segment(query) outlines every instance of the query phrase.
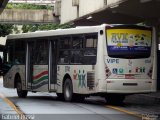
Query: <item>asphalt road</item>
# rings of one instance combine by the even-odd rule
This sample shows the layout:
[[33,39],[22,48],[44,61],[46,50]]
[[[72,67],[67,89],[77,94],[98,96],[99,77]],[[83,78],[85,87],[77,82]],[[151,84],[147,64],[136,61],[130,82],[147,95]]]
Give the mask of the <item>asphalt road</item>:
[[[114,106],[106,105],[103,98],[97,97],[91,97],[86,99],[83,103],[79,103],[75,102],[70,103],[58,100],[56,94],[54,93],[31,93],[30,91],[27,98],[18,98],[15,89],[7,89],[3,87],[3,83],[1,78],[0,81],[0,94],[2,94],[17,107],[17,109],[27,116],[29,118],[35,120],[142,120],[142,116],[147,116],[148,117],[152,115],[157,115],[155,114],[160,113],[160,105],[154,104],[147,102],[134,100],[136,98],[131,96],[126,99],[124,104],[120,106]],[[11,113],[7,109],[3,110],[3,106],[0,107],[0,112],[3,111],[1,114],[9,114]]]

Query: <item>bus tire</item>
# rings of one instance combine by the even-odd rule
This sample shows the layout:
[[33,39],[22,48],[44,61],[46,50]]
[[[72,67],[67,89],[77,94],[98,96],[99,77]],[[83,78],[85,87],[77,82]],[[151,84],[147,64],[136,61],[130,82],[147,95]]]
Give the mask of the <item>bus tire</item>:
[[107,104],[115,105],[119,105],[123,104],[124,98],[125,100],[125,95],[113,94],[109,95],[108,95],[105,97]]
[[64,100],[68,102],[71,102],[73,98],[73,88],[72,81],[68,78],[67,78],[64,83],[64,87],[63,92],[64,96]]
[[22,90],[22,85],[20,77],[17,77],[16,87],[18,96],[20,98],[26,98],[27,96],[28,91],[26,90]]

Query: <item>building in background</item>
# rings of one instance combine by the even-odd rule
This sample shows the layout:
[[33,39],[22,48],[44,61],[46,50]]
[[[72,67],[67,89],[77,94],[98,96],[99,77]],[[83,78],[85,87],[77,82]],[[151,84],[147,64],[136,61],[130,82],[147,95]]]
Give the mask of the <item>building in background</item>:
[[94,25],[106,23],[111,24],[109,23],[124,24],[132,24],[147,21],[147,22],[152,24],[154,20],[154,23],[159,22],[160,14],[156,11],[160,11],[160,1],[158,0],[56,0],[54,9],[55,15],[56,16],[58,16],[61,22],[61,24],[71,22],[75,23],[77,25]]

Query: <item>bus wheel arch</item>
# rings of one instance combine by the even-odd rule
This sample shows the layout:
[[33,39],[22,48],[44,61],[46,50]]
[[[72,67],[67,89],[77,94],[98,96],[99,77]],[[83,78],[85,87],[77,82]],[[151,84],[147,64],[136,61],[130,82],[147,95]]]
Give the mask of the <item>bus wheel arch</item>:
[[22,83],[21,78],[18,72],[15,76],[14,83],[15,81],[15,87],[17,90],[18,97],[23,98],[25,98],[27,95],[28,91],[27,90],[23,90],[22,87]]
[[63,83],[63,89],[62,89],[64,97],[64,100],[69,102],[73,100],[73,87],[72,80],[69,74],[67,74],[64,76]]

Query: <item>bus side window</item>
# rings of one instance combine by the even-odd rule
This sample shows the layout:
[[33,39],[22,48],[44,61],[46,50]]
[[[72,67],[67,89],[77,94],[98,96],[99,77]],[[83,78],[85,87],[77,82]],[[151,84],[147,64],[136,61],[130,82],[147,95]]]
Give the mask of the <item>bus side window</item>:
[[97,49],[97,45],[98,35],[92,34],[94,35],[86,35],[85,38],[84,47],[84,51],[83,64],[87,64],[92,65],[96,64]]
[[25,64],[25,41],[23,40],[16,40],[15,43],[15,49],[14,60],[14,64]]
[[74,63],[81,64],[82,62],[82,58],[83,56],[82,51],[78,50],[75,50],[71,51],[71,63],[73,63],[76,64]]
[[97,48],[97,42],[98,36],[96,35],[86,35],[85,38],[85,48]]
[[68,37],[63,37],[61,38],[60,39],[60,49],[69,49],[71,46],[71,40],[70,39],[72,38]]
[[63,64],[68,64],[69,62],[69,50],[71,47],[71,37],[69,36],[65,36],[67,37],[61,37],[59,43],[59,52],[58,63]]
[[85,37],[81,36],[76,35],[78,36],[73,36],[72,39],[72,48],[75,49],[81,49],[83,44],[83,38]]
[[43,65],[48,64],[48,40],[44,39],[45,40],[41,39],[43,40],[37,40],[37,42],[34,48],[33,53],[34,51],[33,59],[33,63],[39,65]]
[[14,42],[7,41],[6,47],[5,50],[4,59],[4,63],[11,64],[15,63],[14,62]]
[[84,39],[83,35],[74,35],[76,36],[72,36],[72,49],[70,53],[71,57],[70,61],[72,65],[73,64],[82,64],[83,52],[82,48],[83,46],[83,39]]
[[69,53],[67,50],[61,50],[59,53],[59,63],[64,64],[64,63],[68,63],[69,61],[69,57],[68,59]]

